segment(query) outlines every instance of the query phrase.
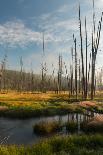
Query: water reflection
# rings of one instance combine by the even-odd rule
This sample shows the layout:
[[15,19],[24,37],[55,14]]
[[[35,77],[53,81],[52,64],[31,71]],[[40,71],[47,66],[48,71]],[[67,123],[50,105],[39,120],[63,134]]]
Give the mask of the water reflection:
[[[80,131],[80,122],[81,122],[88,119],[88,117],[82,114],[67,114],[69,115],[61,116],[46,117],[38,118],[34,118],[25,120],[11,119],[4,118],[0,118],[0,144],[29,144],[33,144],[39,141],[41,139],[46,137],[42,136],[44,137],[39,136],[34,133],[33,132],[33,125],[34,125],[39,122],[44,121],[59,121],[59,123],[64,123],[68,121],[77,121],[78,123],[78,134]],[[65,126],[61,129],[63,130],[59,133],[57,134],[67,134]]]

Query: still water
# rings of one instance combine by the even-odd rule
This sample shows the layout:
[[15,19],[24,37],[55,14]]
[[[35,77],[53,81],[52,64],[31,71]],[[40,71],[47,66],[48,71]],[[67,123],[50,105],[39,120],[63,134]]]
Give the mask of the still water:
[[[23,120],[19,119],[14,119],[0,118],[0,144],[15,144],[20,145],[18,144],[30,145],[35,143],[44,138],[46,138],[35,134],[33,131],[33,125],[34,125],[39,122],[44,121],[50,121],[54,120],[58,121],[67,122],[68,120],[68,115],[64,115],[66,116],[61,116],[45,117],[35,118]],[[71,113],[69,116],[69,120],[72,119],[75,119],[76,121],[76,115],[73,116],[75,118],[72,118],[72,115]],[[58,133],[59,134],[65,134],[65,133],[64,129],[62,132]],[[81,120],[82,121],[84,117],[81,115],[80,114]]]

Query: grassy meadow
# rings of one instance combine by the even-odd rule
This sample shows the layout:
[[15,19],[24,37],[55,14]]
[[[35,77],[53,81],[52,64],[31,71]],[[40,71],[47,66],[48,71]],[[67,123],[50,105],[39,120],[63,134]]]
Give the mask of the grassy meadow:
[[[102,113],[103,111],[102,98],[98,97],[99,95],[91,102],[95,103],[95,105],[93,106],[89,106],[85,107],[81,106],[82,101],[78,99],[79,100],[75,100],[75,97],[70,99],[68,93],[65,93],[57,94],[49,92],[45,94],[46,93],[26,93],[11,92],[7,93],[1,93],[0,96],[0,116],[11,118],[26,119],[31,117],[46,116],[62,115],[70,113],[84,113],[87,109],[91,110],[95,110]],[[77,124],[73,122],[68,122],[66,125],[66,131],[70,130],[72,134],[68,136],[53,136],[50,138],[45,139],[36,144],[29,146],[19,145],[21,146],[15,145],[0,145],[0,155],[13,155],[26,155],[102,155],[103,153],[103,136],[102,132],[91,132],[94,128],[93,126],[88,127],[84,125],[83,127],[85,128],[84,133],[80,135],[76,134],[75,136],[74,134],[77,129]],[[61,124],[59,124],[56,122],[42,122],[37,124],[36,124],[33,129],[37,134],[48,135],[49,133],[53,133],[61,128]],[[98,129],[100,131],[100,125]]]
[[[13,117],[24,118],[40,116],[47,115],[47,116],[56,115],[61,115],[66,114],[69,112],[78,112],[78,111],[82,112],[82,108],[80,108],[79,104],[78,106],[78,102],[75,102],[75,98],[70,100],[68,97],[68,94],[59,94],[45,93],[47,94],[41,93],[34,94],[28,93],[30,94],[22,93],[18,93],[14,92],[16,93],[12,93],[2,94],[0,96],[0,115],[2,116]],[[70,104],[73,102],[74,102],[76,103],[74,104]]]
[[[74,112],[82,113],[86,110],[79,104],[81,100],[79,99],[75,100],[75,98],[71,98],[70,100],[68,93],[62,94],[64,93],[59,94],[49,93],[51,92],[45,93],[22,93],[13,92],[9,93],[4,93],[0,94],[0,116],[16,118],[25,118],[41,116],[49,116],[58,115],[62,115]],[[100,98],[96,97],[94,101],[96,105],[88,108],[91,110],[94,109],[97,111],[103,112],[102,98]]]

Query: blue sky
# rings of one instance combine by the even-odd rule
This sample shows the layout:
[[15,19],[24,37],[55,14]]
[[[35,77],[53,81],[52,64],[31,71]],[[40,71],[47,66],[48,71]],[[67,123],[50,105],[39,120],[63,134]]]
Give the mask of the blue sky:
[[[46,35],[44,36],[45,40],[45,59],[48,68],[48,72],[52,71],[51,67],[53,63],[58,68],[58,56],[60,52],[63,56],[63,61],[65,61],[68,67],[70,63],[70,57],[71,53],[70,50],[73,43],[72,34],[73,36],[73,32],[77,38],[79,34],[78,21],[78,6],[80,1],[81,7],[81,12],[82,22],[83,24],[86,15],[88,20],[87,24],[89,41],[90,42],[91,38],[92,26],[92,0],[0,0],[0,63],[3,59],[6,52],[7,54],[7,67],[10,69],[14,69],[19,70],[20,66],[19,60],[21,56],[23,57],[24,69],[29,72],[32,63],[33,71],[36,73],[40,73],[40,69],[42,60],[43,60],[42,56],[42,31]],[[96,23],[98,23],[99,18],[100,18],[103,6],[103,0],[95,1]],[[98,66],[102,66],[102,53],[100,52],[97,59]],[[79,39],[78,42],[78,58],[80,57],[79,46]],[[103,38],[101,38],[100,49],[102,49],[102,44]],[[84,24],[83,27],[84,32]]]

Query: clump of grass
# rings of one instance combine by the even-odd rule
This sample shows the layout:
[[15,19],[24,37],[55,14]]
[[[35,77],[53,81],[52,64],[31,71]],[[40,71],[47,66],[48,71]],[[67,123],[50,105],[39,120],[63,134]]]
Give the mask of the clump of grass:
[[45,121],[47,122],[41,121],[43,122],[40,122],[34,125],[33,128],[34,132],[38,134],[44,135],[53,133],[59,131],[61,128],[61,124],[60,126],[59,122],[55,121],[49,121],[51,122]]
[[78,126],[77,122],[71,121],[69,122],[67,122],[66,125],[66,129],[67,131],[72,133],[77,131],[78,130]]
[[89,133],[103,133],[103,123],[95,122],[88,123],[86,122],[82,122],[81,124],[81,128],[84,132]]

